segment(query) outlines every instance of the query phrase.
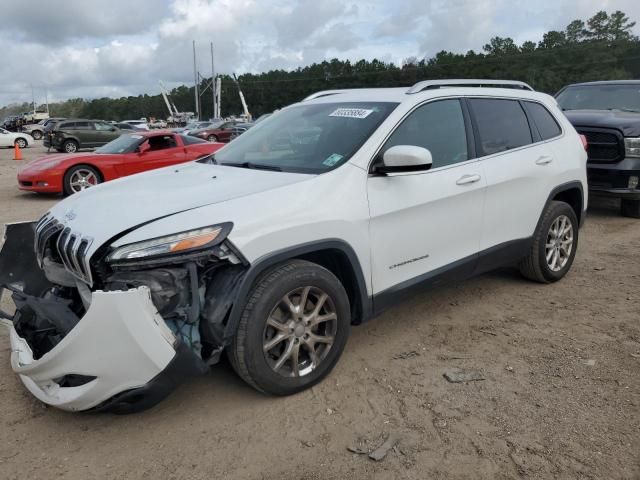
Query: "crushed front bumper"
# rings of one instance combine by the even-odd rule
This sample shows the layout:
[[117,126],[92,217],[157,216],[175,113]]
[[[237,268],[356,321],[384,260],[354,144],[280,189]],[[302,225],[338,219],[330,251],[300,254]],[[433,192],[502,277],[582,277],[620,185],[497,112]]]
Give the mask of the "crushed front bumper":
[[[25,276],[24,267],[35,263],[31,239],[21,238],[28,234],[27,224],[7,225],[7,237],[0,254],[0,299],[4,290],[13,292],[14,303],[19,306],[14,315],[0,310],[0,316],[10,321],[11,365],[29,391],[42,402],[64,410],[75,411],[94,409],[127,413],[151,407],[168,395],[176,386],[187,378],[203,373],[207,367],[192,351],[177,340],[153,305],[149,289],[144,286],[124,291],[92,291],[90,305],[82,317],[56,345],[38,358],[34,358],[32,347],[18,332],[15,321],[23,314],[20,310],[29,308],[30,317],[39,320],[61,316],[52,302],[43,301],[36,292],[47,282],[37,275]],[[14,250],[20,239],[23,243],[18,256]],[[38,289],[33,287],[39,282]]]

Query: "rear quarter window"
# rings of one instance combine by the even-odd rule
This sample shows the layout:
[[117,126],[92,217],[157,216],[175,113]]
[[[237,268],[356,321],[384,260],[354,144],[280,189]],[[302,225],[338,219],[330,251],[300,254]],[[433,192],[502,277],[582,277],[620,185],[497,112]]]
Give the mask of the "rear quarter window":
[[532,143],[532,137],[530,127],[526,115],[518,100],[473,98],[469,101],[477,126],[479,137],[480,154],[485,156],[524,146]]
[[550,139],[560,135],[562,131],[559,125],[551,113],[542,105],[537,103],[524,101],[524,104],[528,114],[533,121],[539,133],[542,140]]

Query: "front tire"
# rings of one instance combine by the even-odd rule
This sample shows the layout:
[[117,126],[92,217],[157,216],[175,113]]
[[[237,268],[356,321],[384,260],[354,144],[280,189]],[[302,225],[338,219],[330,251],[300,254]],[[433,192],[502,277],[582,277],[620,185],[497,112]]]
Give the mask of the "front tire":
[[63,181],[64,194],[67,196],[74,194],[101,183],[101,177],[99,172],[93,167],[86,165],[78,165],[69,169],[65,174]]
[[635,200],[621,199],[621,209],[620,211],[622,216],[639,219],[640,217],[640,200]]
[[579,228],[579,223],[573,208],[565,202],[557,201],[552,201],[547,207],[534,234],[532,245],[528,255],[520,262],[520,270],[523,276],[531,280],[542,283],[551,283],[562,279],[570,269],[574,260],[578,244]]
[[350,328],[350,306],[347,294],[342,284],[330,271],[316,264],[300,260],[293,260],[273,268],[259,278],[248,297],[237,331],[227,352],[231,364],[240,377],[257,390],[274,395],[290,395],[315,385],[328,375],[337,362],[346,344]]
[[63,148],[64,152],[69,153],[76,153],[78,149],[78,143],[72,140],[68,140],[63,143]]
[[17,138],[14,143],[21,149],[23,149],[27,147],[28,143],[26,139],[22,138]]

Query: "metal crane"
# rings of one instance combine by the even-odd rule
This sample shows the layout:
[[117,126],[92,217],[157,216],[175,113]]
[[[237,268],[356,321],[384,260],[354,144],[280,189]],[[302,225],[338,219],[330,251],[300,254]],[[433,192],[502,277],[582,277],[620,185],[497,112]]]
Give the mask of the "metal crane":
[[194,115],[192,112],[180,112],[172,101],[169,93],[162,81],[159,81],[162,96],[164,100],[166,106],[169,111],[169,115],[168,119],[167,119],[169,123],[185,123],[192,119]]
[[250,114],[246,103],[245,98],[241,89],[235,73],[234,72],[233,77],[235,82],[238,88],[240,99],[243,107],[244,115],[246,119],[246,121],[251,121],[251,114]]

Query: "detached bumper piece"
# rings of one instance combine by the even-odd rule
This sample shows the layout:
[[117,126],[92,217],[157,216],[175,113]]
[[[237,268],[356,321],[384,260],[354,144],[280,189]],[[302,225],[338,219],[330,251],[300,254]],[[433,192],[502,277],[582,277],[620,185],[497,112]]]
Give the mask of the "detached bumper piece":
[[[112,409],[120,413],[132,412],[151,407],[168,395],[172,389],[186,377],[201,373],[195,354],[177,347],[181,352],[179,359],[174,348],[175,338],[153,307],[148,289],[143,287],[125,292],[94,292],[90,309],[73,329],[54,347],[39,359],[34,359],[32,351],[26,340],[18,335],[15,328],[10,328],[11,354],[11,365],[29,391],[41,401],[61,409],[73,411],[87,410],[100,405],[102,411]],[[119,401],[108,402],[113,398],[130,391],[137,391],[136,395],[122,396]],[[180,376],[174,374],[176,365],[186,365],[193,368],[180,368]]]
[[[56,287],[46,281],[37,265],[28,276],[23,267],[35,265],[35,254],[32,246],[33,228],[31,224],[8,225],[6,241],[0,254],[0,296],[6,291],[12,292],[16,313],[0,312],[0,317],[10,321],[11,365],[29,391],[42,402],[67,411],[99,410],[120,413],[136,412],[151,407],[167,396],[178,384],[190,377],[204,373],[207,367],[192,351],[178,341],[154,306],[147,286],[119,291],[96,291],[91,293],[90,306],[82,312],[67,299],[56,295]],[[30,231],[30,236],[23,236],[19,253],[15,250],[21,239],[14,235],[27,235]]]

